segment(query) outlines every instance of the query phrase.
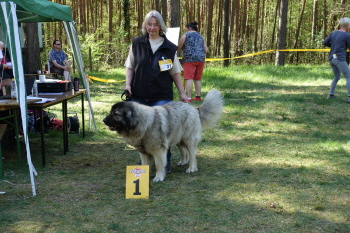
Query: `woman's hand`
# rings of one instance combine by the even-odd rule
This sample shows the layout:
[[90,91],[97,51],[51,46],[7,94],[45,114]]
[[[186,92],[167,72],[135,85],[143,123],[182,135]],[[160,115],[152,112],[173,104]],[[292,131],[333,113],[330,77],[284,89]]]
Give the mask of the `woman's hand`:
[[185,103],[189,102],[188,101],[187,95],[185,93],[181,93],[180,96],[181,101]]
[[129,93],[129,96],[133,95],[132,94],[131,90],[131,86],[130,85],[126,85],[124,89],[125,91],[126,89]]
[[171,76],[179,92],[180,97],[181,101],[187,103],[188,101],[187,96],[184,91],[184,86],[183,88],[182,80],[180,74],[181,73],[177,73],[172,75]]

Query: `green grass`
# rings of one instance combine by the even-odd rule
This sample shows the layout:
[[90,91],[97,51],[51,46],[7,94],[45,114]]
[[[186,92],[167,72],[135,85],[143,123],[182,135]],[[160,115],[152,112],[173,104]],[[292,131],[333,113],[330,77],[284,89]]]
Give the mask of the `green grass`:
[[[209,64],[203,75],[203,95],[213,88],[221,90],[225,100],[224,114],[215,128],[205,131],[198,149],[198,173],[186,174],[184,168],[174,166],[179,158],[178,148],[173,147],[173,172],[167,176],[164,182],[150,184],[150,199],[136,200],[125,199],[125,167],[139,162],[138,153],[125,144],[122,139],[103,125],[102,120],[109,111],[111,105],[120,99],[124,83],[91,83],[91,93],[98,132],[88,131],[85,140],[78,135],[70,135],[70,150],[67,155],[62,155],[62,132],[51,132],[46,135],[48,167],[40,167],[40,136],[35,134],[30,135],[31,148],[34,162],[39,174],[36,178],[38,197],[32,197],[28,170],[26,164],[18,166],[14,159],[5,159],[5,177],[0,182],[0,190],[7,193],[0,196],[0,223],[2,232],[291,232],[350,232],[350,119],[344,78],[340,81],[335,93],[339,99],[326,100],[332,76],[331,69],[327,65],[313,66],[235,66],[227,68],[217,67]],[[124,67],[105,73],[90,73],[91,76],[120,80],[124,80]],[[78,111],[80,102],[76,100],[69,103],[69,110]],[[60,117],[60,107],[52,107],[48,110]],[[152,168],[151,177],[156,174]]]

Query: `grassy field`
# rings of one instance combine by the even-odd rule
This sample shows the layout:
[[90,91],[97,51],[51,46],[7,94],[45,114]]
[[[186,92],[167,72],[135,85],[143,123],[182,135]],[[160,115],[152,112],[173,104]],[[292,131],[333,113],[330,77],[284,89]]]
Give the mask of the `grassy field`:
[[[199,172],[191,174],[185,174],[185,168],[175,166],[179,156],[178,148],[173,148],[172,171],[163,182],[150,184],[150,198],[142,200],[125,199],[125,166],[135,164],[139,161],[137,152],[104,126],[102,120],[109,111],[112,104],[119,100],[124,83],[109,83],[95,82],[91,84],[91,95],[98,132],[88,131],[85,140],[79,135],[70,134],[70,152],[62,156],[61,132],[51,132],[46,135],[48,167],[40,167],[40,145],[39,134],[30,134],[30,140],[34,163],[39,174],[36,178],[38,197],[32,197],[27,165],[9,159],[5,160],[5,177],[0,180],[0,191],[7,192],[0,196],[0,232],[237,232],[350,232],[350,117],[344,78],[340,81],[336,91],[337,99],[326,100],[332,76],[329,66],[236,66],[225,68],[208,65],[203,76],[203,95],[213,88],[221,90],[225,101],[224,115],[216,127],[203,133],[203,140],[199,145],[197,157]],[[93,76],[110,79],[124,80],[124,68],[112,70],[108,73],[88,73]],[[69,104],[69,110],[77,111],[80,103],[78,99]],[[51,107],[48,111],[60,117],[59,108]],[[152,168],[151,179],[156,174]]]

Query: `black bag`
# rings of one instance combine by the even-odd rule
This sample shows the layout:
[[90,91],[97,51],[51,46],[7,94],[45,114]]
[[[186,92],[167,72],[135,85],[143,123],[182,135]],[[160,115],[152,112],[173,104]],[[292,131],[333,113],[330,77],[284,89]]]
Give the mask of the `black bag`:
[[[30,109],[29,108],[27,112],[28,116],[28,131],[35,132],[41,132],[40,115],[40,114],[41,113],[37,112],[35,117],[34,110]],[[50,124],[51,120],[46,111],[42,110],[44,129],[44,133],[47,133],[49,128],[50,128]]]
[[73,115],[75,116],[69,116],[68,119],[68,133],[73,131],[79,133],[79,129],[80,125],[79,124],[79,120],[77,115]]

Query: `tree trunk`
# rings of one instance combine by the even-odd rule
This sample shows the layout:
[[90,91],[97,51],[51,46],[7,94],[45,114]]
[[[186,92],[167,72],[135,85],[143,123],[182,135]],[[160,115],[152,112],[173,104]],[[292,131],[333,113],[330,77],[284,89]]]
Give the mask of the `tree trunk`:
[[[224,0],[224,4],[223,9],[228,9],[224,11],[224,27],[223,29],[224,33],[223,38],[224,41],[223,46],[223,54],[224,58],[229,58],[230,47],[229,32],[229,17],[230,13],[229,8],[230,10],[230,4],[229,0]],[[224,60],[224,66],[227,67],[229,66],[230,60],[226,59],[228,60]]]
[[99,24],[100,22],[99,26],[101,27],[103,20],[103,0],[100,0],[100,20]]
[[86,26],[85,11],[85,1],[81,0],[79,2],[80,7],[79,5],[80,13],[79,17],[80,19],[80,24],[82,25],[81,30],[84,35],[86,31]]
[[140,1],[136,1],[137,11],[137,22],[138,26],[137,27],[140,32],[142,25],[142,23],[144,18],[143,11],[143,0],[138,0]]
[[[243,26],[240,28],[241,36],[245,38],[246,36],[247,22],[248,16],[247,12],[248,8],[248,5],[247,0],[244,0],[242,6],[243,9],[239,10],[243,13],[241,13],[242,17],[242,23],[239,25]],[[235,1],[239,1],[241,0],[237,0]]]
[[196,21],[198,22],[198,31],[201,31],[202,25],[202,21],[199,19],[201,18],[200,15],[201,11],[199,10],[201,9],[200,6],[200,1],[198,0],[197,9]]
[[301,11],[299,20],[296,32],[296,36],[295,41],[293,47],[295,50],[297,47],[298,37],[299,37],[301,25],[302,23],[304,12],[305,10],[306,0],[304,0]]
[[[235,20],[234,22],[234,17],[232,17],[233,12],[235,12],[235,0],[232,0],[231,5],[231,10],[230,25],[230,34],[229,36],[230,42],[232,38],[234,34],[233,35],[234,31],[234,26]],[[231,46],[231,43],[230,44]]]
[[257,47],[258,35],[259,24],[260,12],[260,0],[257,0],[257,4],[255,18],[254,35],[254,51],[257,52],[258,48],[257,49],[258,45]]
[[206,26],[206,32],[207,38],[206,40],[208,48],[211,46],[212,32],[212,27],[213,19],[212,21],[213,15],[213,0],[207,0],[207,9]]
[[113,14],[114,16],[113,7],[113,0],[109,0],[109,7],[108,11],[109,10],[108,14],[109,18],[108,16],[109,34],[110,42],[112,41],[113,27]]
[[240,19],[239,21],[240,15],[239,16],[240,8],[240,0],[236,0],[235,3],[235,9],[234,16],[233,16],[235,19],[235,28],[234,51],[235,56],[237,56],[239,53],[239,40],[240,36],[239,33]]
[[38,37],[38,23],[25,23],[24,27],[24,31],[26,39],[25,49],[24,54],[24,72],[27,73],[34,71],[41,70],[43,70],[41,63],[40,56],[40,51]]
[[[288,0],[281,0],[280,4],[280,18],[279,22],[278,39],[278,44],[277,48],[278,50],[283,49],[285,49],[286,44],[287,26],[288,3]],[[276,51],[276,55],[275,64],[277,66],[284,66],[285,62],[285,52],[281,51]]]
[[[269,47],[274,48],[275,48],[275,40],[276,24],[278,16],[278,14],[280,6],[280,1],[282,0],[277,0],[277,2],[275,10],[274,20],[273,29],[271,41],[271,46]],[[271,54],[270,58],[272,61],[272,55],[274,54]]]
[[214,56],[220,56],[221,43],[222,35],[222,18],[223,18],[221,13],[223,8],[223,0],[219,0],[218,2],[217,9],[218,20],[217,21],[217,33],[215,47],[215,51]]
[[262,5],[262,20],[260,32],[260,51],[263,50],[263,37],[264,27],[266,19],[265,6],[265,0],[263,0]]
[[[293,47],[293,49],[296,49],[297,47],[298,40],[299,38],[300,30],[302,22],[305,9],[306,1],[307,0],[304,0],[303,3],[301,11],[299,20],[296,32],[296,35]],[[293,63],[294,56],[294,52],[291,57],[291,63]]]
[[[323,19],[323,38],[325,39],[327,35],[327,0],[324,0],[324,10],[323,14],[324,12]],[[323,53],[323,59],[324,61],[328,58],[327,57],[326,53]]]
[[125,31],[126,35],[125,41],[126,40],[128,43],[130,40],[130,21],[129,8],[130,4],[129,0],[122,0],[122,8],[124,21],[122,21],[123,23],[123,30]]
[[185,19],[185,24],[191,22],[192,18],[192,9],[189,8],[190,4],[189,1],[185,1],[185,9],[188,9],[188,13],[186,18]]
[[89,6],[89,0],[86,1],[86,7],[85,5],[86,9],[85,13],[86,15],[86,32],[90,32],[90,30],[89,30],[92,25],[90,22]]
[[161,5],[162,5],[161,9],[161,13],[164,20],[167,25],[167,0],[161,0]]
[[155,7],[156,11],[161,12],[161,8],[159,7],[161,7],[159,1],[160,0],[155,0]]
[[315,36],[317,28],[317,24],[318,8],[318,0],[314,0],[313,9],[312,25],[311,40],[313,41],[315,40]]
[[168,17],[169,27],[180,27],[180,0],[168,0]]

